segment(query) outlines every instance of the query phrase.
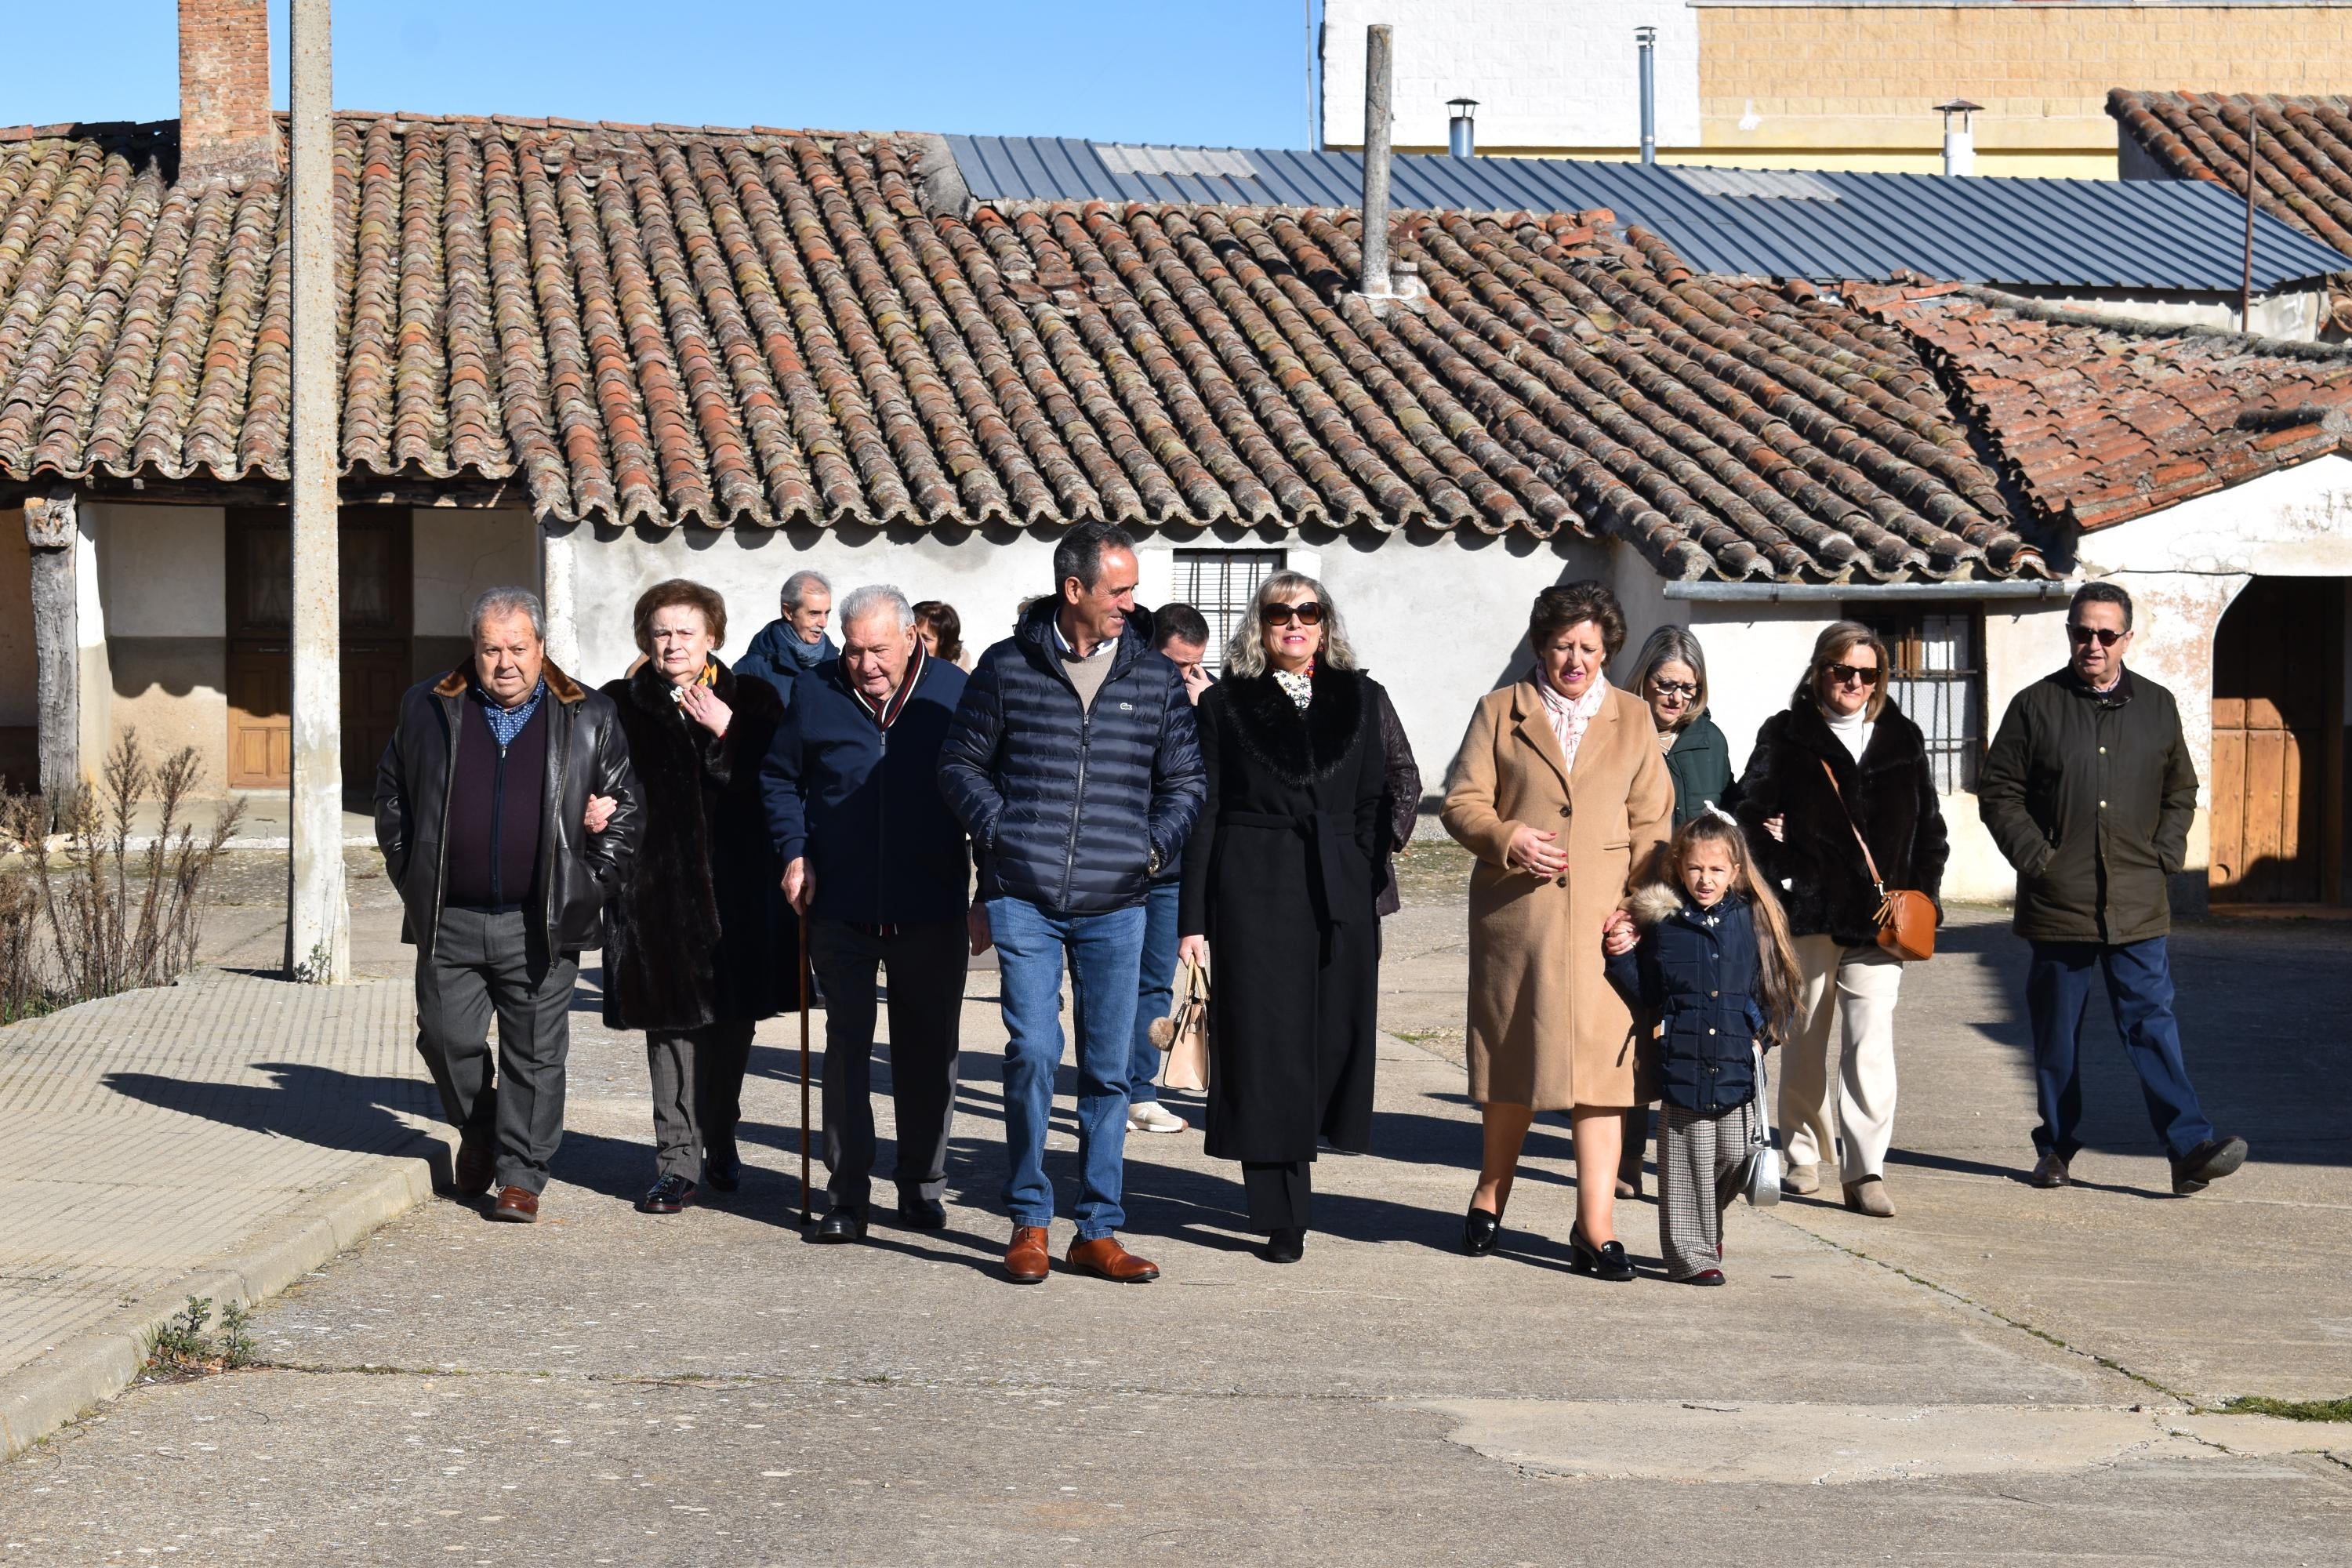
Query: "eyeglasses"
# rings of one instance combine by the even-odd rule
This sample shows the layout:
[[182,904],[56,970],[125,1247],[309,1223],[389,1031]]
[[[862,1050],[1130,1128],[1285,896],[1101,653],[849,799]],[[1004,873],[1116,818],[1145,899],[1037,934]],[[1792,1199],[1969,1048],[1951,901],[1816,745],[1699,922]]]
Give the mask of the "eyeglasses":
[[1294,605],[1286,604],[1269,604],[1263,608],[1263,618],[1270,626],[1286,626],[1295,619],[1299,625],[1311,627],[1320,625],[1324,616],[1324,606],[1318,602],[1307,601]]
[[1696,696],[1698,690],[1697,683],[1658,679],[1654,678],[1650,683],[1652,689],[1661,696],[1691,698]]
[[1833,684],[1840,685],[1874,684],[1879,673],[1878,667],[1857,667],[1843,662],[1822,666],[1822,674]]
[[2070,638],[2077,647],[2086,645],[2095,639],[2102,648],[2111,647],[2129,633],[2109,628],[2098,628],[2070,623],[2067,628]]

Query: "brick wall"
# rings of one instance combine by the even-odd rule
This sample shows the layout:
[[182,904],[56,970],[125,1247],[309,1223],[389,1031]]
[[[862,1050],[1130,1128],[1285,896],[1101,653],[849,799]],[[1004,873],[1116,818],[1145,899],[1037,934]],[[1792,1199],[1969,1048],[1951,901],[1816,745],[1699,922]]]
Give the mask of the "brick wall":
[[1940,121],[1930,106],[1958,95],[1987,106],[1975,121],[1980,156],[2091,154],[2113,163],[2116,132],[2103,108],[2106,89],[2118,85],[2289,92],[2341,91],[2352,79],[2352,5],[2096,6],[2017,5],[1810,6],[1699,5],[1701,139],[1709,149],[1829,148],[1931,153],[1940,146]]
[[179,0],[182,175],[213,174],[243,174],[274,170],[277,163],[277,136],[271,114],[270,55],[267,0]]

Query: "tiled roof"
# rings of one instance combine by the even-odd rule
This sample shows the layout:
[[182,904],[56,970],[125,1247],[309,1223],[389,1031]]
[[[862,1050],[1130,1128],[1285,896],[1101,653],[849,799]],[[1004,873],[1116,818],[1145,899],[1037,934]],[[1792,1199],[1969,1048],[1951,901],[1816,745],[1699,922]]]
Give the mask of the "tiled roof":
[[2258,121],[2256,205],[2339,250],[2352,250],[2352,99],[2330,95],[2233,94],[2138,90],[2118,88],[2108,93],[2107,111],[2149,156],[2176,177],[2220,182],[2234,193],[2245,190],[2250,123]]
[[1970,404],[1975,420],[1996,435],[2002,461],[2044,518],[2088,530],[2118,523],[2310,458],[2343,450],[2352,431],[2352,348],[2278,342],[2210,329],[2096,320],[1979,289],[1945,285],[1927,288],[1855,289],[1855,304],[1920,341]]
[[[350,469],[419,481],[519,478],[542,516],[648,525],[1048,525],[1092,517],[1151,524],[1577,531],[1626,540],[1668,576],[1864,581],[2040,574],[2005,492],[1912,341],[1809,287],[1693,275],[1654,238],[1606,239],[1577,217],[1413,213],[1395,225],[1396,254],[1419,265],[1431,299],[1378,315],[1349,290],[1360,226],[1343,211],[1086,204],[934,216],[923,202],[916,137],[342,115],[336,137],[343,310],[342,458]],[[284,476],[289,309],[278,185],[173,184],[169,128],[0,133],[0,479]]]

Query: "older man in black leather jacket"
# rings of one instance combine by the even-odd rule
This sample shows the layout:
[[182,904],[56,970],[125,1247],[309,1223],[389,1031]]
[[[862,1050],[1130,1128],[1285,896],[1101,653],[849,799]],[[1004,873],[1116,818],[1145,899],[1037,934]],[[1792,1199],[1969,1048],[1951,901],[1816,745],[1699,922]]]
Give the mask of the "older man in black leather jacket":
[[[578,685],[544,657],[545,613],[535,595],[517,587],[486,593],[473,610],[471,661],[404,694],[395,732],[379,765],[374,798],[378,844],[404,906],[403,939],[417,945],[418,1045],[460,1138],[456,1185],[468,1197],[499,1187],[492,1218],[531,1223],[562,1133],[570,1005],[580,950],[601,942],[599,912],[620,881],[636,845],[640,802],[612,701]],[[493,1073],[486,1031],[494,1012],[499,1021],[499,1061]]]

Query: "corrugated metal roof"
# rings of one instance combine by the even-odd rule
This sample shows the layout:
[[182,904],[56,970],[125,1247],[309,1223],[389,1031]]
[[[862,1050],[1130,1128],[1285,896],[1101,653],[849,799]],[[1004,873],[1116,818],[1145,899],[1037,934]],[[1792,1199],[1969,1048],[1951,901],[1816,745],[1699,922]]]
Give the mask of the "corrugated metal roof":
[[[1904,269],[1940,280],[2052,288],[2234,291],[2241,286],[2243,200],[2209,182],[2134,182],[1718,168],[1572,160],[1399,154],[1391,170],[1393,198],[1400,206],[1476,210],[1580,211],[1601,206],[1659,233],[1690,263],[1708,271],[1825,280],[1889,279]],[[947,140],[971,195],[982,201],[1108,200],[1191,204],[1353,206],[1360,196],[1361,156],[1343,152],[1139,146],[1048,137],[950,136]],[[2352,268],[2352,258],[2259,211],[2255,220],[2253,285],[2263,294]]]

